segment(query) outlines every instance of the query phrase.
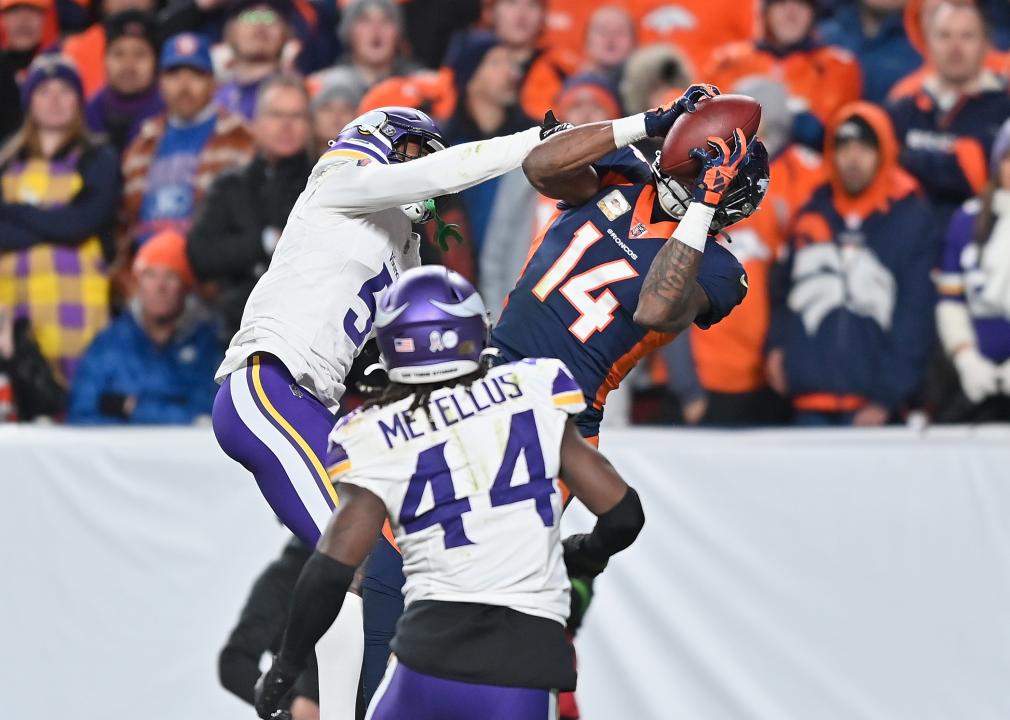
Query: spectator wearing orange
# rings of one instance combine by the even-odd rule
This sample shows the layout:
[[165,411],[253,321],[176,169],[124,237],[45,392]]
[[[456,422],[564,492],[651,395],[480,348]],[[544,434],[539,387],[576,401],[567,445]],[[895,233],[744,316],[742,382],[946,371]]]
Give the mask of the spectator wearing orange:
[[731,44],[717,49],[702,75],[706,81],[721,87],[730,87],[743,77],[758,74],[782,80],[789,89],[796,125],[795,140],[820,149],[824,125],[840,107],[859,98],[861,93],[861,76],[858,63],[846,50],[822,44],[815,36],[816,4],[813,0],[762,0],[762,39]]
[[913,402],[922,381],[934,336],[932,314],[936,296],[930,277],[938,248],[939,229],[913,178],[898,165],[898,144],[888,116],[879,106],[860,102],[843,107],[827,129],[825,161],[830,180],[816,189],[793,223],[787,251],[774,287],[776,299],[769,341],[768,368],[770,385],[793,402],[796,424],[812,426],[841,425],[882,425],[894,419]]
[[920,66],[922,61],[922,49],[913,45],[906,30],[903,8],[918,4],[921,0],[860,0],[836,8],[832,16],[819,25],[819,33],[824,42],[845,48],[857,58],[861,67],[864,98],[875,103],[883,103],[894,84]]
[[251,160],[254,143],[252,135],[240,117],[219,108],[213,100],[216,85],[207,40],[192,34],[182,34],[168,40],[162,48],[160,85],[167,112],[146,122],[136,139],[128,148],[122,161],[125,184],[121,216],[122,226],[118,250],[119,273],[132,256],[132,251],[156,232],[171,228],[186,233],[212,181],[222,171]]
[[151,14],[135,10],[128,10],[107,18],[104,25],[107,40],[105,58],[107,84],[87,103],[86,115],[89,127],[93,132],[104,135],[120,154],[136,136],[145,120],[164,112],[164,106],[158,85],[157,63],[158,45],[155,19]]
[[0,0],[0,36],[3,40],[2,48],[5,61],[14,71],[19,81],[24,78],[31,63],[43,47],[47,45],[46,18],[53,10],[53,0]]
[[202,417],[209,418],[217,388],[212,376],[223,355],[212,324],[198,318],[187,302],[194,280],[185,252],[185,238],[169,229],[153,237],[136,256],[133,267],[136,278],[136,294],[129,309],[96,336],[84,355],[77,375],[72,385],[68,421],[75,424],[190,424]]
[[706,66],[713,49],[735,42],[746,42],[757,36],[758,0],[628,0],[628,5],[633,15],[638,21],[638,39],[640,46],[655,43],[668,43],[680,49],[694,68],[699,69]]
[[513,62],[520,68],[519,103],[524,113],[531,118],[542,118],[561,88],[566,78],[578,69],[578,57],[568,52],[544,46],[541,42],[546,16],[546,0],[492,0],[491,18],[493,31],[510,54]]
[[[94,23],[84,31],[67,37],[62,43],[61,53],[72,59],[80,71],[86,98],[91,99],[107,83],[105,62],[107,50],[107,27],[104,21]],[[102,0],[102,17],[107,20],[123,12],[132,11],[155,13],[158,4],[153,0]]]
[[57,379],[65,385],[71,381],[79,359],[91,339],[108,322],[108,287],[106,261],[120,186],[115,152],[88,136],[85,127],[81,82],[73,66],[61,56],[45,55],[34,61],[22,88],[26,119],[23,127],[0,151],[2,190],[0,197],[0,307],[12,311],[15,319],[27,317],[43,354]]
[[396,76],[383,81],[369,89],[361,100],[358,109],[359,114],[385,106],[401,106],[419,109],[431,116],[437,121],[445,121],[452,115],[456,104],[456,94],[451,71],[444,67],[440,72],[421,71],[404,76]]
[[944,226],[955,209],[967,199],[982,192],[988,177],[987,160],[995,135],[1002,122],[1010,115],[1010,99],[1005,81],[983,66],[988,46],[985,20],[978,8],[973,5],[942,0],[933,10],[927,21],[927,44],[930,69],[919,91],[892,104],[890,111],[902,148],[901,163],[921,183],[934,206],[938,224]]
[[745,301],[724,321],[703,332],[692,331],[691,341],[699,377],[708,397],[708,407],[703,423],[722,426],[781,423],[789,417],[788,405],[767,386],[764,356],[771,311],[769,287],[771,270],[783,251],[789,228],[799,209],[824,180],[820,157],[809,149],[792,141],[792,116],[788,106],[788,89],[780,81],[753,76],[732,87],[732,92],[752,96],[761,103],[763,110],[758,133],[767,147],[771,160],[771,182],[760,212],[734,225],[730,232],[733,241],[726,246],[743,265],[747,273],[749,289]]
[[594,73],[604,76],[614,86],[618,85],[626,61],[636,47],[636,31],[634,19],[622,5],[612,4],[597,8],[589,18],[586,26],[584,46],[582,50],[583,58],[582,71]]

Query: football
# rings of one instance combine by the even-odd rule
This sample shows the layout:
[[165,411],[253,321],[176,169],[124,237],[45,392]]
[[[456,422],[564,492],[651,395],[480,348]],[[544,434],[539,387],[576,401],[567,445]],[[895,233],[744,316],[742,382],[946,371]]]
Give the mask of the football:
[[707,137],[718,136],[731,143],[734,129],[741,128],[748,139],[753,138],[757,131],[761,117],[761,105],[754,99],[744,95],[726,94],[700,100],[694,112],[685,114],[678,118],[664,139],[660,159],[660,169],[666,174],[678,180],[689,183],[694,181],[701,169],[701,162],[689,155],[691,150],[698,147],[708,150]]

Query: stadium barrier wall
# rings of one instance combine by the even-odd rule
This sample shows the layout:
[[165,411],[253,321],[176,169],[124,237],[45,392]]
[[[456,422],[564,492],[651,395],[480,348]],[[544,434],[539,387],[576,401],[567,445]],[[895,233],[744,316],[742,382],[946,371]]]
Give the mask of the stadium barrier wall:
[[[639,543],[613,561],[602,579],[579,642],[584,720],[1006,720],[1010,713],[1010,427],[987,429],[715,432],[632,429],[605,434],[602,448],[642,495],[648,522]],[[5,715],[13,718],[99,720],[251,719],[253,711],[217,686],[216,657],[256,573],[278,553],[285,537],[245,472],[221,454],[207,428],[108,430],[0,427],[0,459],[3,591],[0,595]],[[578,506],[565,515],[569,530],[585,529],[592,519]]]

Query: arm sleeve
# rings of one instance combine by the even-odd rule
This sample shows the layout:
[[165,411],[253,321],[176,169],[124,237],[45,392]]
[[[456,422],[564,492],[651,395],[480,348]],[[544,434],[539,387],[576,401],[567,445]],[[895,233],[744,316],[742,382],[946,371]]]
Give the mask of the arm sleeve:
[[961,197],[970,196],[981,192],[984,188],[987,178],[987,163],[985,151],[981,143],[972,138],[963,137],[954,141],[950,150],[918,148],[917,149],[905,148],[901,153],[901,164],[912,173],[930,195],[945,195]]
[[873,400],[893,410],[909,399],[921,382],[934,336],[934,321],[935,291],[929,274],[935,263],[938,243],[936,232],[931,232],[929,211],[922,207],[920,222],[908,227],[908,236],[904,239],[909,246],[909,251],[896,271],[898,287],[892,326],[875,390]]
[[41,236],[45,241],[67,245],[75,245],[104,229],[114,218],[120,190],[120,178],[118,164],[110,149],[103,147],[94,150],[88,155],[80,168],[83,185],[81,190],[67,206],[43,209],[23,204],[6,205],[6,213],[14,222],[22,225],[28,230]]
[[233,215],[228,197],[236,184],[240,184],[237,176],[230,174],[219,178],[212,184],[187,237],[187,254],[195,274],[202,281],[231,277],[255,266],[263,254],[262,243],[262,228],[256,228],[253,223],[244,223]]
[[520,133],[454,146],[410,162],[385,165],[375,162],[362,165],[343,163],[338,172],[326,171],[317,192],[319,204],[337,210],[364,214],[461,191],[519,167],[527,155],[539,142],[539,128],[531,128]]

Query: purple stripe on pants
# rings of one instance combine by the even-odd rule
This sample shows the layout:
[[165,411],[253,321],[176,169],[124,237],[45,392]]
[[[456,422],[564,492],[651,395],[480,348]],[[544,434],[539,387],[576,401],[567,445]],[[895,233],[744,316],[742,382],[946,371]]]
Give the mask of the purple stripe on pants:
[[389,667],[386,679],[376,695],[365,720],[493,720],[555,720],[557,704],[552,692],[546,689],[522,688],[475,684],[433,677],[410,669],[397,661]]
[[[248,381],[246,375],[251,376],[251,359],[249,368],[237,371],[224,381],[216,396],[212,415],[215,434],[222,449],[253,474],[263,495],[282,522],[304,542],[312,548],[323,530],[312,517],[296,491],[288,472],[274,453],[240,418],[233,397],[233,383]],[[334,416],[311,394],[297,386],[287,369],[273,356],[260,354],[260,379],[264,392],[275,409],[305,441],[321,463],[325,455],[328,436],[335,422]],[[260,413],[290,444],[302,462],[299,472],[311,481],[328,505],[332,503],[309,459],[301,448],[264,408],[249,377],[249,390]]]

